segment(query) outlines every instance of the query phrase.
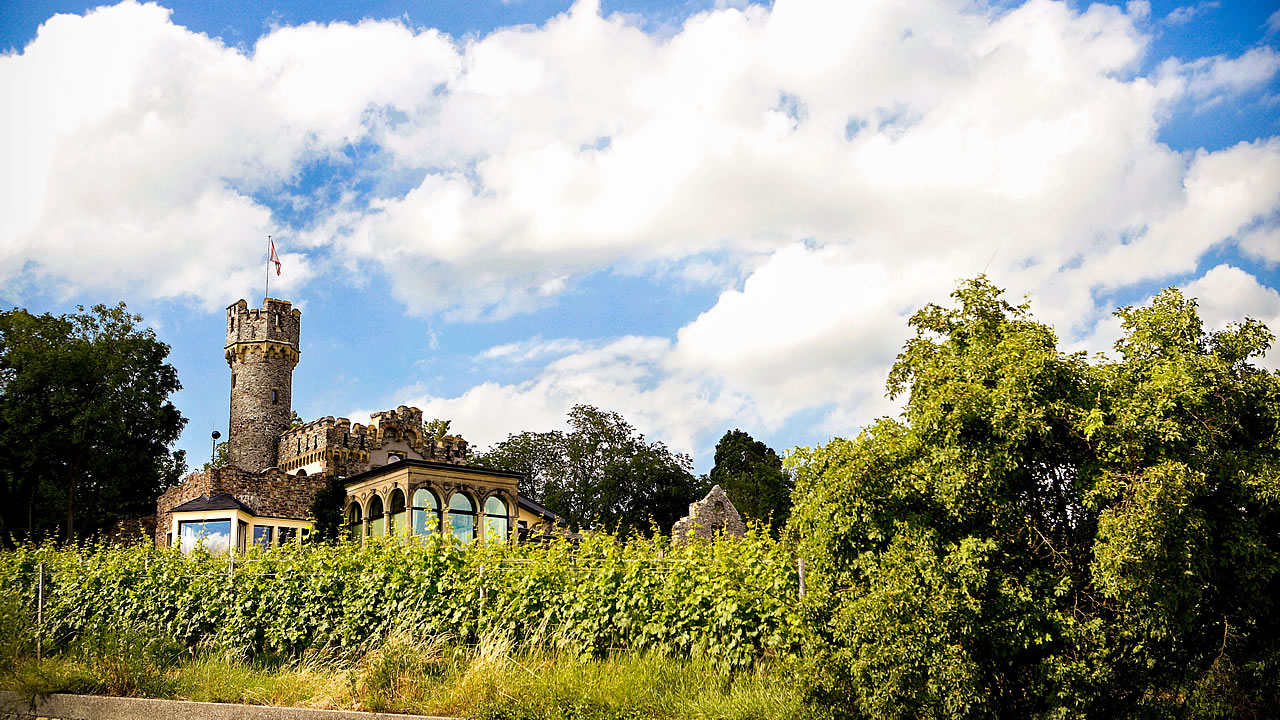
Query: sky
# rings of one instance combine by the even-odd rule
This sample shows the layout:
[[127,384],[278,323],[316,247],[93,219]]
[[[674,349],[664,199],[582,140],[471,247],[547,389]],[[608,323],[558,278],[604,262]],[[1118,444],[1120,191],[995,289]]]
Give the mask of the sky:
[[[516,432],[563,428],[569,407],[583,403],[618,412],[649,438],[692,456],[699,473],[710,469],[719,436],[737,427],[781,451],[848,435],[899,408],[883,390],[912,313],[982,272],[1057,331],[1063,349],[1107,352],[1121,332],[1113,311],[1175,285],[1196,298],[1209,329],[1252,317],[1280,330],[1280,11],[1274,2],[992,2],[947,0],[595,1],[178,2],[106,5],[38,0],[0,5],[0,307],[57,313],[124,300],[167,345],[184,387],[173,399],[189,422],[179,443],[195,467],[209,457],[211,431],[227,432],[230,373],[222,354],[225,307],[241,298],[262,304],[269,234],[283,263],[268,292],[302,309],[302,354],[293,382],[294,409],[307,421],[416,405],[482,449]],[[1261,362],[1280,368],[1280,349]]]

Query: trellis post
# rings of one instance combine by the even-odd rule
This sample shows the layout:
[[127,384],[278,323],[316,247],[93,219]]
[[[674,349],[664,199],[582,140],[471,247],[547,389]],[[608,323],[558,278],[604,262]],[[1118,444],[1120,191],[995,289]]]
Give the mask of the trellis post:
[[36,654],[37,660],[42,660],[42,637],[44,593],[44,586],[45,566],[44,562],[39,562],[38,567],[37,590],[36,637]]

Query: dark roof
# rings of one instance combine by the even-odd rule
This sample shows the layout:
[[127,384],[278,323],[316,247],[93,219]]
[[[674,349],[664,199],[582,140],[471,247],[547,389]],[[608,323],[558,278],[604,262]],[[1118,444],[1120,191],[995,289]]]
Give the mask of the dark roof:
[[531,500],[524,497],[518,496],[517,498],[519,506],[544,517],[549,517],[558,522],[564,522],[565,520],[562,516]]
[[519,480],[525,476],[521,473],[493,469],[476,466],[412,459],[403,459],[351,476],[342,479],[343,485],[361,481],[405,467],[415,467],[456,471],[460,470],[471,473],[509,479]]
[[206,494],[182,504],[170,510],[170,512],[190,512],[224,510],[240,510],[251,515],[257,515],[252,509],[227,492],[211,495]]

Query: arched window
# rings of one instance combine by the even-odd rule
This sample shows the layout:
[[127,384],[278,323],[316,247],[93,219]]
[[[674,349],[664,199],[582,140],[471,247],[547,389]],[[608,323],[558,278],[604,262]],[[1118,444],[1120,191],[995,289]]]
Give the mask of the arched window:
[[385,534],[385,524],[386,520],[383,514],[383,504],[381,499],[376,494],[370,498],[368,508],[369,536],[381,536]]
[[419,488],[413,493],[412,534],[417,535],[426,535],[440,531],[440,516],[439,501],[435,494],[426,488]]
[[505,541],[508,536],[508,509],[504,500],[497,496],[493,496],[486,500],[484,507],[484,536],[486,540],[492,540]]
[[405,522],[406,512],[405,497],[403,491],[397,488],[392,491],[390,499],[390,535],[395,536],[404,535],[406,528]]
[[363,537],[364,532],[362,510],[359,502],[354,502],[349,506],[348,515],[348,531],[351,538],[357,540]]
[[462,493],[455,493],[449,500],[449,514],[454,536],[464,542],[470,542],[475,536],[476,508],[471,498]]

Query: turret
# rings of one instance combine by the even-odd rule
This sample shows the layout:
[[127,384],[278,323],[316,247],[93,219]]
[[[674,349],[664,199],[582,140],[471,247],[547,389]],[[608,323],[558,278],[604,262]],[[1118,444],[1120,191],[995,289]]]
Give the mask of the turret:
[[299,359],[300,311],[291,307],[291,302],[267,298],[262,309],[250,309],[243,299],[227,308],[227,331],[224,355],[231,369],[230,423],[227,443],[229,464],[255,472],[277,464],[277,441],[290,424],[292,372]]

